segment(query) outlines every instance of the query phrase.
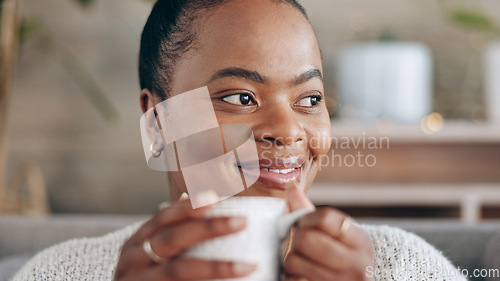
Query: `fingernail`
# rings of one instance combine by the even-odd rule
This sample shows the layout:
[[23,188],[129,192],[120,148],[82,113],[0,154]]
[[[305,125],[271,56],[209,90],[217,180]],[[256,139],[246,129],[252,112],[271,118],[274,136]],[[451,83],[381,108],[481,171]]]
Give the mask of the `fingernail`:
[[179,199],[179,201],[183,201],[189,199],[189,195],[185,192],[183,192]]
[[288,190],[287,188],[286,198],[288,205],[289,209],[292,211],[303,208],[307,208],[312,210],[315,208],[313,203],[309,200],[303,190],[300,190],[296,184],[292,184]]
[[158,205],[158,210],[162,210],[170,205],[170,202],[166,201],[168,202],[163,202]]
[[233,264],[233,270],[234,274],[239,275],[246,275],[251,273],[256,270],[257,265],[239,262],[236,262],[234,263]]
[[242,217],[233,217],[229,219],[228,223],[231,230],[241,229],[242,227],[246,225],[246,218]]

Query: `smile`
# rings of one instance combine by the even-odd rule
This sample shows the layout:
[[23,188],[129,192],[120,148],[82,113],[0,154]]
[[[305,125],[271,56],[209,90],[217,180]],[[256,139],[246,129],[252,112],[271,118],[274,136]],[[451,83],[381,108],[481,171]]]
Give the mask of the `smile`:
[[295,169],[296,171],[296,168],[284,169],[273,169],[265,168],[261,168],[262,170],[273,173],[282,174],[288,174],[294,171]]
[[243,164],[238,165],[241,171],[248,174],[252,174],[256,176],[259,172],[257,183],[264,187],[269,189],[286,190],[286,183],[293,181],[300,181],[303,166],[305,162],[302,158],[293,156],[295,157],[264,159],[259,161],[259,166],[256,166],[254,162],[253,166]]

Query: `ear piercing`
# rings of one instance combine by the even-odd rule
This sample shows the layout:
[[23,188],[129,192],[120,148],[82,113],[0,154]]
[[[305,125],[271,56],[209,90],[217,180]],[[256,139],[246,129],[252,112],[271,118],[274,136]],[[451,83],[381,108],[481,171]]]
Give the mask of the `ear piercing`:
[[153,148],[155,147],[153,147],[155,143],[152,143],[150,147],[150,151],[153,157],[156,158],[157,158],[161,155],[162,151],[163,150],[157,151]]

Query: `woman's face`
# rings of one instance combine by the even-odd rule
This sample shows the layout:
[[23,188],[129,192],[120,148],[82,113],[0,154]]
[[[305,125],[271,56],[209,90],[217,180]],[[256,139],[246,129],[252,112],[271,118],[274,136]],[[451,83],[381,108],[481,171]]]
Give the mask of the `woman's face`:
[[[258,181],[239,195],[284,197],[285,187],[287,182],[300,179],[303,187],[308,189],[320,167],[321,157],[329,150],[331,130],[328,113],[325,104],[320,50],[314,32],[305,17],[293,6],[286,4],[278,4],[269,0],[234,0],[210,10],[200,12],[198,36],[195,45],[177,63],[173,75],[172,96],[205,86],[209,89],[218,122],[222,124],[243,124],[253,129],[259,155],[261,176]],[[172,195],[176,196],[186,190],[182,175],[177,172],[171,172]]]

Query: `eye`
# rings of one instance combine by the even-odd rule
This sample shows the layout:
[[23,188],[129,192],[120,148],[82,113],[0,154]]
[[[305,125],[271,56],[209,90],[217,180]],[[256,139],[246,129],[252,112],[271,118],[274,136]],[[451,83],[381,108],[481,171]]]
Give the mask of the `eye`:
[[317,105],[321,100],[321,96],[309,96],[300,100],[297,104],[298,106],[307,107],[313,107]]
[[242,106],[248,106],[255,105],[255,102],[253,98],[250,94],[240,93],[242,94],[234,94],[223,97],[222,100],[231,104]]

